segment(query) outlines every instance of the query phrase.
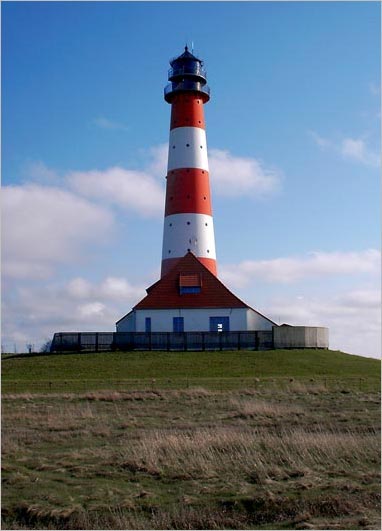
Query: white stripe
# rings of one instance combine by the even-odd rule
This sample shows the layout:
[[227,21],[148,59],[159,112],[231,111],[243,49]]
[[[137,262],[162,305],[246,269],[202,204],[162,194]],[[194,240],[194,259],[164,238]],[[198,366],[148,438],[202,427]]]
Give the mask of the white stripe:
[[212,216],[203,214],[187,213],[185,214],[176,214],[164,217],[164,226],[162,259],[183,257],[190,249],[197,257],[216,259],[215,240],[214,235],[213,220]]
[[206,134],[205,130],[197,127],[181,127],[170,130],[169,146],[168,163],[168,170],[183,168],[198,168],[209,171],[208,164]]

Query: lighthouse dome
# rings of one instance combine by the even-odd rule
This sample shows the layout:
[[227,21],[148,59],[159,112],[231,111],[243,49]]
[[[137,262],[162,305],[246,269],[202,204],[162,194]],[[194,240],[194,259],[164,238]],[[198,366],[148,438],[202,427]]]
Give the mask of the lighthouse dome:
[[204,102],[208,101],[210,96],[210,92],[209,88],[206,84],[206,72],[203,66],[203,61],[191,53],[186,45],[184,52],[180,56],[173,58],[170,62],[171,67],[168,72],[168,78],[171,83],[165,87],[165,100],[170,103],[174,92],[183,91],[189,91],[200,92]]

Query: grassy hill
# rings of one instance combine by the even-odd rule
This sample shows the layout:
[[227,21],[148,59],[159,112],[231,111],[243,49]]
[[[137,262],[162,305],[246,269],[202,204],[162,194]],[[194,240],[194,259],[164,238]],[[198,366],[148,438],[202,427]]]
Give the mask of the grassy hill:
[[57,355],[2,358],[2,528],[10,529],[380,529],[380,361],[332,351],[314,350],[279,350],[263,352],[143,352]]
[[86,382],[89,387],[113,388],[118,382],[133,383],[141,388],[155,380],[156,385],[163,387],[184,387],[185,383],[210,387],[216,387],[217,383],[226,388],[231,388],[242,384],[241,380],[257,378],[263,381],[270,379],[320,379],[343,381],[362,379],[369,385],[377,385],[380,380],[380,364],[378,360],[345,354],[339,351],[301,349],[297,350],[197,352],[141,352],[51,355],[25,357],[11,357],[3,358],[2,365],[3,390],[16,385],[19,390],[29,390],[33,384],[56,386],[62,381],[73,390]]

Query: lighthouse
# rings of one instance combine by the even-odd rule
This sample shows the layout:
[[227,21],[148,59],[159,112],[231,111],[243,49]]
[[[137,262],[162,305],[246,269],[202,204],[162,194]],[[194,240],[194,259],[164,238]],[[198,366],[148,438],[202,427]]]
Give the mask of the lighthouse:
[[217,276],[215,242],[209,176],[204,106],[210,99],[210,90],[208,86],[203,61],[188,50],[187,45],[183,53],[170,61],[167,85],[164,90],[164,100],[171,105],[166,192],[162,248],[161,278],[147,289],[147,295],[116,323],[117,332],[130,332],[145,333],[152,341],[153,333],[173,333],[198,332],[271,331],[275,323],[249,306],[230,291]]
[[184,53],[170,61],[171,68],[168,73],[169,84],[165,87],[164,98],[171,106],[171,112],[166,191],[162,253],[161,277],[165,276],[187,252],[192,252],[215,276],[217,272],[214,230],[213,224],[204,111],[204,104],[210,100],[210,90],[208,86],[203,61],[190,53],[186,45]]

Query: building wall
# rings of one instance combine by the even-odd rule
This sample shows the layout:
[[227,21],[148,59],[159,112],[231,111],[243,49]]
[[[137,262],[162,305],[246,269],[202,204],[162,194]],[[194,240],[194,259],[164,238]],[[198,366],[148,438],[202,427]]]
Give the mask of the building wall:
[[116,324],[116,331],[119,332],[135,332],[136,330],[136,315],[135,311],[132,311],[123,318]]
[[184,331],[210,331],[210,317],[229,317],[230,325],[230,331],[263,330],[271,330],[273,324],[249,308],[216,308],[214,309],[192,309],[148,310],[136,310],[132,312],[119,322],[117,326],[117,332],[128,332],[130,331],[145,332],[145,317],[151,317],[151,332],[173,332],[173,317],[184,317]]
[[274,348],[329,348],[329,329],[325,327],[315,327],[293,326],[281,326],[279,327],[274,327]]
[[272,330],[274,323],[262,316],[252,309],[248,308],[247,311],[247,326],[246,330]]

